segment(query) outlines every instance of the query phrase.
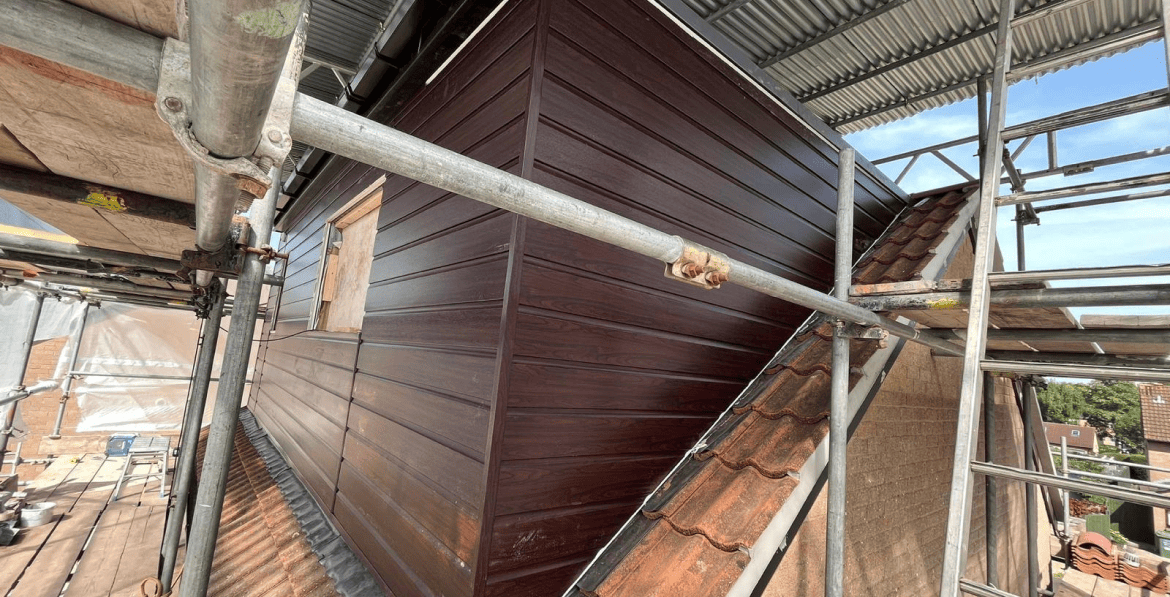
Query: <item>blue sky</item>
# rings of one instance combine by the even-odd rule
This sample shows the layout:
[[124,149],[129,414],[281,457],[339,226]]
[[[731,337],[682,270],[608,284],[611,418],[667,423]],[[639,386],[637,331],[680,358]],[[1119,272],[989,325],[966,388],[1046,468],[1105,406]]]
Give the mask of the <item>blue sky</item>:
[[[1025,227],[1027,269],[1170,263],[1170,197],[1043,213],[1040,225]],[[1168,86],[1164,45],[1162,41],[1013,86],[1009,91],[1007,125],[1019,123]],[[1058,133],[1060,165],[1170,145],[1170,109],[1164,108]],[[870,160],[970,135],[976,134],[976,101],[972,99],[848,136],[847,140]],[[1027,181],[1029,191],[1170,171],[1170,154],[1068,177],[1057,176]],[[932,156],[922,157],[901,185],[907,192],[914,193],[960,182],[964,179]],[[1007,270],[1016,270],[1014,208],[1000,209],[997,234]],[[1017,159],[1017,167],[1026,172],[1047,168],[1044,138],[1040,137]],[[978,175],[974,144],[948,149],[942,152],[969,172]],[[1170,283],[1170,277],[1053,282],[1054,286]],[[1094,313],[1169,313],[1169,306],[1073,309],[1073,314]],[[892,179],[900,173],[907,160],[881,166]],[[1112,193],[1048,202],[1055,203],[1118,194]],[[1008,145],[1014,150],[1018,140]]]

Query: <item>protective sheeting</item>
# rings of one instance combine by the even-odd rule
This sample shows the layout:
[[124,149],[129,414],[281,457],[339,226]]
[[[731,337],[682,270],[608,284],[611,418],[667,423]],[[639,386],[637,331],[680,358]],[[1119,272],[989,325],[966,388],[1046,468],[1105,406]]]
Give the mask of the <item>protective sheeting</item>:
[[[89,310],[75,371],[87,373],[74,380],[71,394],[80,410],[77,432],[165,432],[179,430],[187,395],[201,324],[191,311],[159,309],[112,303],[105,303]],[[19,351],[34,299],[30,292],[9,291],[0,294],[0,355],[16,355]],[[64,304],[46,298],[36,340],[72,336],[80,322],[81,305],[77,303]],[[63,384],[74,347],[71,340],[61,354],[54,378]],[[0,381],[19,377],[16,359],[0,359]],[[212,378],[218,378],[227,334],[221,332]],[[214,401],[217,385],[214,381],[209,391],[208,412]],[[224,317],[224,330],[230,327],[230,317]]]

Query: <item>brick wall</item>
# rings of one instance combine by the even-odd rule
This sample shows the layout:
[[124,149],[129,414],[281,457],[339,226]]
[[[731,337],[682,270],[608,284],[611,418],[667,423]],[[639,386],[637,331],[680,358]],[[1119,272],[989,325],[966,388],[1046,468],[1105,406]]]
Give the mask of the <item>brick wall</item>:
[[[911,343],[904,348],[849,443],[848,457],[845,577],[846,594],[855,597],[938,595],[939,591],[957,422],[962,364],[959,358],[933,357],[923,345]],[[822,491],[768,586],[764,597],[810,597],[823,595],[827,491]],[[1026,594],[1027,549],[1023,484],[999,481],[999,588],[1015,594]],[[1023,425],[1010,381],[996,380],[997,463],[1023,467]],[[966,578],[985,582],[985,478],[976,475]],[[1043,502],[1038,502],[1038,547],[1043,587],[1047,583],[1050,528]],[[943,277],[947,279],[970,278],[973,262],[971,243],[966,239]],[[985,459],[982,414],[977,458]]]
[[[927,349],[914,343],[903,351],[850,442],[847,499],[845,592],[852,596],[937,595],[941,569],[958,407],[961,360],[952,358],[932,358]],[[821,493],[768,587],[766,597],[823,596],[826,491]],[[999,552],[1000,589],[1026,595],[1026,541],[1023,486],[1000,481],[999,506],[1001,530]],[[997,381],[997,462],[1022,467],[1022,426],[1009,381]],[[976,477],[967,578],[985,580],[984,478]],[[1040,529],[1044,554],[1047,548],[1046,516],[1040,507]],[[985,456],[980,423],[979,458]]]
[[[1148,463],[1152,466],[1166,468],[1170,468],[1170,443],[1151,441],[1147,440]],[[1154,531],[1160,531],[1167,528],[1167,519],[1170,514],[1167,510],[1154,508]],[[1170,480],[1170,474],[1156,471],[1150,471],[1151,481],[1163,481]]]
[[[19,441],[23,442],[21,457],[29,459],[40,458],[60,454],[72,454],[104,450],[105,438],[109,435],[104,433],[77,434],[76,429],[80,415],[76,400],[68,401],[61,430],[62,438],[58,440],[47,439],[55,422],[62,391],[58,389],[33,395],[21,402],[20,413],[24,420],[28,434]],[[34,344],[24,382],[27,386],[51,378],[55,371],[62,352],[67,348],[69,337],[62,337],[41,341]],[[34,477],[44,465],[21,465],[17,472],[25,479]],[[15,450],[17,442],[13,441],[9,444],[11,450]]]

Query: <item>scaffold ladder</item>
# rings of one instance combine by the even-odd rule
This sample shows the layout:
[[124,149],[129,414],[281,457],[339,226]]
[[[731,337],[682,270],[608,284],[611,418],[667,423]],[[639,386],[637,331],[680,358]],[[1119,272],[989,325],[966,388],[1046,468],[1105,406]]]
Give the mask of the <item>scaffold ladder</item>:
[[[1064,491],[1087,491],[1153,507],[1170,508],[1170,498],[1151,492],[1105,486],[1033,470],[1032,441],[1026,441],[1025,469],[994,463],[993,417],[986,416],[985,441],[988,447],[986,463],[976,460],[981,405],[988,415],[995,399],[991,371],[1028,375],[1057,375],[1086,378],[1166,381],[1167,371],[1068,363],[1045,363],[987,360],[987,345],[992,282],[1090,277],[1103,278],[1133,275],[1134,267],[1024,272],[1022,222],[1036,215],[1032,202],[1170,182],[1170,173],[1028,193],[1005,145],[1008,140],[1023,137],[1016,131],[1005,131],[1006,102],[1009,83],[1026,73],[1011,73],[1013,18],[1001,18],[998,25],[989,106],[984,117],[982,84],[980,88],[980,184],[975,229],[975,253],[963,363],[962,382],[940,591],[941,597],[958,597],[960,593],[990,597],[1015,597],[997,587],[994,545],[990,540],[987,546],[987,583],[979,583],[962,577],[966,569],[972,510],[974,474],[986,475],[989,483],[989,504],[994,502],[994,479],[1026,482],[1029,516],[1035,519],[1034,492],[1037,486],[1055,487]],[[997,207],[1016,205],[1020,273],[994,272]],[[1029,519],[1029,597],[1038,596],[1039,582],[1034,521]],[[1035,389],[1028,385],[1022,395],[1026,427],[1034,417],[1028,403],[1035,400]],[[1164,40],[1170,18],[1170,0],[1162,0],[1162,32]],[[1016,0],[1001,0],[999,15],[1015,15]],[[1013,189],[1010,195],[997,196],[1005,169]],[[1080,205],[1104,203],[1109,200],[1080,201]],[[1170,70],[1170,43],[1166,48]],[[1025,428],[1025,437],[1030,439],[1029,429]]]

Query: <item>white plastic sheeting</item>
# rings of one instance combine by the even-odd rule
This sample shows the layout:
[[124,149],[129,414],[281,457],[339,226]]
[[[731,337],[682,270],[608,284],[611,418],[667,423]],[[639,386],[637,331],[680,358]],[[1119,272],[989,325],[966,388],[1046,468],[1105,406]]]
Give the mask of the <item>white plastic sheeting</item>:
[[[104,302],[99,308],[90,307],[75,370],[99,375],[85,375],[74,379],[71,394],[80,411],[77,433],[110,432],[162,432],[178,430],[182,419],[201,323],[191,311],[160,309]],[[34,299],[30,293],[11,291],[0,294],[0,355],[14,355],[19,350]],[[61,305],[52,299],[46,299],[36,339],[48,339],[72,334],[80,320],[80,304]],[[62,351],[55,378],[63,384],[72,351],[71,343]],[[228,334],[221,332],[213,378],[218,377],[223,344]],[[212,382],[207,403],[209,412],[214,400],[217,384]],[[145,379],[125,375],[176,377],[183,379]],[[0,367],[15,367],[14,359],[0,359]],[[0,381],[19,374],[0,369]],[[229,328],[231,318],[224,317],[223,329]]]

